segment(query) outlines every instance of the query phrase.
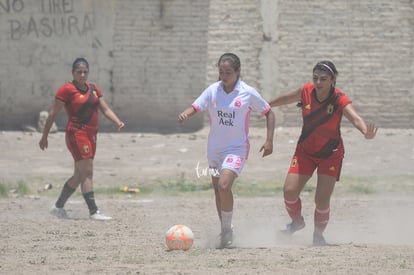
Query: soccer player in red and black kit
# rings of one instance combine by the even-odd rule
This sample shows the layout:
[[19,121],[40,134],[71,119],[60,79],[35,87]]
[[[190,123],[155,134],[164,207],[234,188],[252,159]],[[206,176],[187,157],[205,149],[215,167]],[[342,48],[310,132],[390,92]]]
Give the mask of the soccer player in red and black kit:
[[67,214],[63,207],[68,199],[74,192],[80,184],[82,194],[89,209],[90,218],[96,220],[109,220],[112,218],[99,212],[98,208],[95,202],[92,177],[93,173],[93,160],[95,155],[98,127],[98,109],[110,120],[114,122],[120,131],[125,125],[109,107],[103,98],[101,90],[97,85],[87,82],[89,71],[89,65],[87,60],[83,58],[78,58],[73,62],[72,69],[73,80],[65,84],[59,88],[56,94],[54,103],[46,121],[42,137],[39,143],[40,148],[43,150],[48,147],[48,134],[56,116],[64,106],[68,117],[68,122],[66,128],[66,144],[74,160],[74,173],[65,183],[59,197],[51,211],[52,214],[60,218],[68,218]]
[[291,93],[284,94],[277,97],[269,102],[270,106],[274,107],[297,102],[302,109],[303,123],[302,131],[284,183],[284,200],[287,211],[292,220],[283,231],[289,235],[305,227],[305,222],[301,212],[302,205],[300,198],[300,192],[311,177],[313,173],[317,168],[317,185],[315,198],[313,245],[327,245],[323,233],[329,220],[330,212],[330,200],[335,184],[339,180],[344,152],[344,148],[340,130],[340,123],[343,115],[363,134],[366,139],[374,139],[378,128],[373,124],[364,122],[352,106],[351,101],[345,94],[335,86],[338,73],[333,63],[329,61],[320,61],[313,69],[313,83],[309,83]]

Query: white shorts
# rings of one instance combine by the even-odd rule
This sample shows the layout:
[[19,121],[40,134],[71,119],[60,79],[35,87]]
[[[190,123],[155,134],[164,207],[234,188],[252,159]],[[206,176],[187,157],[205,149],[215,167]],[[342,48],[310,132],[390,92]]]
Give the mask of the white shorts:
[[242,155],[223,153],[209,153],[208,156],[208,160],[210,168],[210,172],[211,176],[215,177],[219,177],[220,175],[220,171],[224,169],[226,169],[230,170],[234,172],[239,176],[243,168],[246,161],[246,158],[241,156]]

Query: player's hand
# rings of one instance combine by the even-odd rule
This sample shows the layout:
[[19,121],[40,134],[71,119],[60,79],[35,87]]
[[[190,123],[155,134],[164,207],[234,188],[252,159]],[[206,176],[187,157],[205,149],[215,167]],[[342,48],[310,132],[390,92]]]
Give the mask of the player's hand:
[[365,136],[366,139],[373,139],[376,135],[378,128],[378,127],[374,126],[376,125],[372,123],[368,123],[367,126],[367,130],[364,136]]
[[39,146],[41,150],[47,149],[48,145],[48,141],[47,138],[42,137],[40,141],[39,142]]
[[261,153],[263,150],[263,154],[262,157],[268,156],[268,155],[272,154],[273,150],[273,143],[269,141],[266,141],[261,148],[260,151]]
[[125,127],[125,126],[124,122],[121,121],[117,124],[118,130],[119,131]]
[[184,112],[178,115],[178,119],[179,123],[183,123],[185,119],[186,120],[188,117],[188,115]]

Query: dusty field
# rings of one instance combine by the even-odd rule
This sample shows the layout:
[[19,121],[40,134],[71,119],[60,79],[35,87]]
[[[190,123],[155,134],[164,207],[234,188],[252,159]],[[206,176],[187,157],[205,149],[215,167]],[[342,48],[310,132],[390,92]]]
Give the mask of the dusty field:
[[[255,191],[274,186],[280,188],[300,130],[295,128],[282,128],[276,130],[274,154],[262,160],[258,151],[263,141],[265,129],[251,129],[251,154],[237,185],[252,186],[252,195],[235,194],[234,224],[236,232],[235,249],[214,249],[219,231],[212,190],[171,194],[156,192],[151,194],[97,193],[96,200],[102,211],[113,216],[114,220],[107,222],[93,222],[88,219],[86,206],[78,191],[69,201],[66,207],[72,219],[59,220],[49,215],[48,210],[55,200],[64,181],[72,172],[72,161],[65,147],[63,133],[51,134],[48,151],[42,152],[37,145],[40,133],[0,132],[0,183],[13,186],[23,181],[32,192],[25,196],[10,194],[8,198],[0,198],[0,274],[414,274],[414,224],[413,220],[414,206],[414,147],[413,130],[381,129],[376,140],[367,141],[354,129],[343,129],[346,151],[342,177],[333,197],[331,220],[326,232],[326,238],[333,246],[311,247],[313,204],[312,189],[303,193],[304,213],[308,226],[290,239],[281,238],[276,231],[287,222],[281,193],[270,191],[265,195],[255,195]],[[130,133],[101,133],[98,139],[98,151],[95,162],[95,186],[99,190],[127,185],[141,188],[173,182],[205,185],[209,178],[202,174],[207,167],[205,152],[208,128],[194,134],[166,135]],[[164,240],[164,235],[169,226],[183,222],[195,232],[195,245],[188,251],[167,251]],[[54,186],[51,190],[43,191],[43,186],[50,183]]]

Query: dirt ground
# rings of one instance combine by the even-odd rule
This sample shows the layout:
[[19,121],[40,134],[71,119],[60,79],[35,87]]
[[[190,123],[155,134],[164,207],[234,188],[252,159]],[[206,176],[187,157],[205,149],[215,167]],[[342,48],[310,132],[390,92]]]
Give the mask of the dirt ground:
[[[212,190],[171,194],[157,192],[150,194],[97,194],[96,199],[101,211],[114,217],[113,221],[97,222],[89,220],[86,206],[78,190],[65,206],[71,219],[59,220],[48,213],[64,182],[72,173],[73,163],[64,143],[64,133],[50,134],[48,151],[42,152],[38,147],[40,133],[0,132],[0,183],[12,186],[24,182],[32,191],[23,197],[11,192],[7,198],[0,198],[0,274],[414,274],[414,207],[414,130],[396,129],[380,129],[376,139],[367,141],[353,128],[342,128],[346,152],[342,174],[342,181],[338,183],[331,204],[331,219],[325,235],[330,247],[311,247],[313,224],[313,193],[311,189],[302,193],[303,211],[307,227],[288,240],[276,232],[288,221],[281,192],[271,192],[265,195],[243,195],[235,193],[234,221],[236,237],[233,249],[214,249],[218,240],[219,226]],[[94,180],[96,189],[125,186],[144,188],[153,185],[158,185],[171,181],[190,182],[194,185],[208,183],[208,178],[205,174],[207,164],[205,151],[208,128],[195,133],[163,135],[146,133],[101,133],[98,138],[98,150],[94,164]],[[300,129],[296,128],[278,128],[275,133],[274,154],[262,159],[258,151],[264,140],[265,129],[254,128],[250,130],[251,144],[250,158],[236,184],[251,185],[253,189],[274,185],[275,189],[282,184]],[[195,234],[195,245],[188,251],[167,251],[164,236],[169,227],[180,223],[189,226]],[[52,189],[44,190],[45,184],[52,184]]]

